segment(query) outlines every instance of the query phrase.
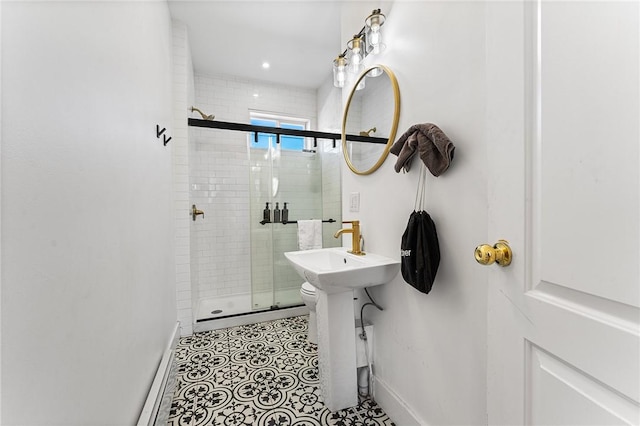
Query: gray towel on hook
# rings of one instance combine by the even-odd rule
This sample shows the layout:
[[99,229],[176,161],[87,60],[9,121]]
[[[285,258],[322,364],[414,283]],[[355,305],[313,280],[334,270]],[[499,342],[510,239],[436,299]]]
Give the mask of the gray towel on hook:
[[403,168],[405,172],[409,171],[411,162],[414,156],[417,152],[422,160],[433,175],[437,177],[447,170],[454,156],[455,147],[451,141],[437,125],[430,123],[412,125],[394,144],[390,150],[391,153],[399,157],[394,167],[397,173]]

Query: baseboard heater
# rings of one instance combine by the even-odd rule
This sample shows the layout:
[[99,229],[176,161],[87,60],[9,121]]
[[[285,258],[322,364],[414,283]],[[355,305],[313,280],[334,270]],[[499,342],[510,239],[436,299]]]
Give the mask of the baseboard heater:
[[176,383],[177,371],[177,365],[175,361],[175,351],[179,338],[179,324],[176,324],[169,347],[164,353],[156,373],[146,400],[138,421],[137,426],[166,426],[168,422],[172,401]]

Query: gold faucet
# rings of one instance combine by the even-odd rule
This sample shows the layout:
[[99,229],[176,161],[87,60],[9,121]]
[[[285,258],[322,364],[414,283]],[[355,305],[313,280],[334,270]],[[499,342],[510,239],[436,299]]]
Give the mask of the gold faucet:
[[349,223],[353,226],[350,228],[344,228],[339,230],[334,234],[334,238],[338,238],[340,236],[344,233],[352,233],[352,250],[347,252],[357,255],[366,255],[361,249],[360,244],[361,237],[359,220],[355,220],[353,221],[345,221],[342,223]]

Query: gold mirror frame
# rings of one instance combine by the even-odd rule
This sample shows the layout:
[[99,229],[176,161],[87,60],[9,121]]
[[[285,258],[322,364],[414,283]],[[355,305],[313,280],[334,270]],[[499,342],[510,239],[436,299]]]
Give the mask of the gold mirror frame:
[[[387,66],[377,64],[365,69],[354,84],[347,101],[343,116],[342,125],[342,145],[343,155],[350,170],[354,173],[360,175],[367,175],[373,173],[383,164],[387,157],[395,139],[398,125],[400,110],[400,99],[399,86],[396,78],[393,72]],[[356,88],[371,70],[380,67],[389,78],[392,86],[394,98],[394,111],[393,120],[387,143],[384,150],[375,164],[367,170],[358,170],[349,157],[347,146],[346,133],[347,118],[351,102],[356,92]]]

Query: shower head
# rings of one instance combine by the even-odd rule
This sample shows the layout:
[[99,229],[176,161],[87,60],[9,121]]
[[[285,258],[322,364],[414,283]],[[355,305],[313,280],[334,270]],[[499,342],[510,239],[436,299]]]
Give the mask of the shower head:
[[366,137],[370,136],[370,133],[373,132],[375,133],[377,131],[376,127],[374,127],[366,131],[362,131],[358,134],[361,136],[366,136]]
[[216,117],[212,114],[213,115],[207,115],[205,114],[200,110],[199,109],[192,106],[191,108],[191,112],[198,112],[202,117],[202,119],[210,121],[211,121]]

